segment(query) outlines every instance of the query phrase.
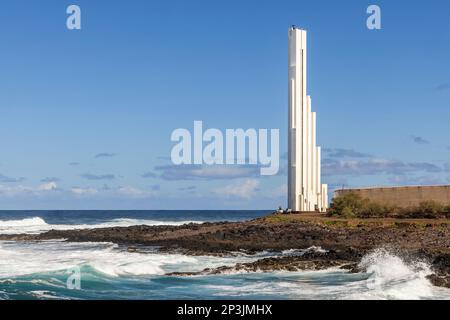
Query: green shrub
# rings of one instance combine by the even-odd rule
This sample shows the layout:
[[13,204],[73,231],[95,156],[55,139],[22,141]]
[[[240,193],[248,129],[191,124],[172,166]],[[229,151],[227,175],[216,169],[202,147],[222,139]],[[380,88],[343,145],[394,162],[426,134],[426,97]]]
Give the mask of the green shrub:
[[450,219],[450,204],[447,204],[449,205],[444,206],[443,213],[444,213],[446,218]]
[[339,216],[343,217],[344,218],[354,218],[356,217],[355,210],[350,207],[344,207],[340,213]]
[[328,216],[335,216],[349,218],[356,217],[359,211],[362,206],[363,200],[360,196],[354,193],[350,192],[334,198],[332,202],[328,211]]
[[419,206],[415,207],[416,208],[411,208],[409,214],[407,213],[408,216],[412,218],[441,218],[445,216],[445,207],[436,201],[428,200],[420,203]]
[[389,216],[393,211],[393,209],[388,206],[384,205],[371,201],[367,200],[364,204],[364,205],[361,209],[358,216],[361,218],[384,218]]
[[434,201],[422,201],[419,206],[419,210],[425,213],[438,214],[443,212],[444,206]]
[[333,216],[345,218],[384,218],[388,217],[403,218],[409,218],[422,219],[426,218],[430,219],[445,218],[443,217],[450,218],[450,204],[445,206],[435,201],[423,201],[417,206],[413,206],[406,208],[401,208],[387,205],[375,202],[368,199],[364,199],[356,193],[349,192],[334,198],[330,206],[328,213],[329,216]]
[[336,216],[346,218],[361,218],[382,217],[386,217],[389,213],[391,209],[388,207],[369,200],[365,199],[358,195],[350,192],[351,193],[346,193],[333,199],[333,201],[328,212],[328,216]]

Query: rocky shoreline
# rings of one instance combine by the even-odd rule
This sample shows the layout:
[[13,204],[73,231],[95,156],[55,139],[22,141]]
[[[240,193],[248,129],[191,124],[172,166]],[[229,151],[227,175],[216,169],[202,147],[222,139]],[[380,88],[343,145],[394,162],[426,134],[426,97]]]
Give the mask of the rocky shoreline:
[[58,231],[54,230],[37,235],[0,235],[0,240],[35,241],[62,239],[73,242],[113,242],[127,247],[130,252],[138,251],[140,246],[157,246],[161,252],[179,252],[190,255],[225,255],[241,252],[251,254],[267,250],[278,252],[291,249],[306,249],[314,246],[324,248],[324,252],[307,252],[303,255],[260,259],[255,262],[214,269],[208,269],[195,273],[174,273],[170,275],[190,275],[223,273],[233,271],[247,271],[245,272],[284,270],[288,271],[305,270],[320,270],[334,267],[359,272],[358,264],[363,256],[372,250],[379,248],[390,248],[404,257],[425,260],[432,266],[434,274],[428,277],[434,285],[450,288],[450,225],[448,221],[394,221],[387,223],[380,221],[365,223],[350,224],[335,220],[308,220],[271,216],[246,222],[230,222],[195,224],[189,224],[181,226],[140,226]]
[[315,271],[336,268],[346,270],[354,273],[362,271],[358,266],[357,262],[346,260],[343,254],[332,251],[325,251],[307,250],[300,255],[291,255],[279,257],[270,257],[257,260],[253,262],[243,263],[239,263],[233,266],[223,266],[216,268],[207,268],[198,272],[176,272],[168,273],[169,276],[185,276],[206,275],[230,273],[243,272],[261,272],[284,271],[289,271],[291,272],[307,270]]

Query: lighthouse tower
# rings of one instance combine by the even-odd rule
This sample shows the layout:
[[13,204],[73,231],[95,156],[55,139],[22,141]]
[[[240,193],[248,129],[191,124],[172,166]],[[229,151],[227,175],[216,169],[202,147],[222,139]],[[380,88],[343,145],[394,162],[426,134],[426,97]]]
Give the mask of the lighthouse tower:
[[321,151],[320,147],[316,146],[316,113],[311,111],[311,97],[307,95],[307,32],[294,26],[289,29],[288,38],[289,36],[289,70],[288,81],[289,87],[288,162],[288,208],[295,212],[325,212],[328,206],[327,189],[327,185],[321,183]]

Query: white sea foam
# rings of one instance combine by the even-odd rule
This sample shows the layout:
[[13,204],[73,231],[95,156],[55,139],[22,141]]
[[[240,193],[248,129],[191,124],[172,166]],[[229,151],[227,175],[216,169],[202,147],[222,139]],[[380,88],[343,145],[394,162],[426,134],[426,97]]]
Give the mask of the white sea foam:
[[0,243],[0,278],[13,277],[38,273],[48,273],[67,270],[75,266],[88,266],[106,275],[114,277],[124,275],[155,275],[164,273],[162,266],[168,264],[174,264],[182,262],[190,262],[193,258],[181,255],[137,254],[119,250],[116,245],[108,243],[64,243],[60,242],[30,243],[20,243]]
[[55,296],[57,295],[53,292],[47,291],[38,290],[34,291],[30,291],[29,293],[33,296],[39,299],[48,299],[46,300],[53,299],[61,299],[61,297]]
[[137,225],[147,225],[151,226],[166,225],[181,225],[191,223],[202,223],[202,221],[165,221],[142,219],[137,219],[121,218],[97,224],[49,224],[43,219],[39,217],[35,217],[31,218],[27,218],[19,220],[0,220],[0,234],[36,234],[52,230],[91,229],[113,227],[125,227]]
[[0,242],[0,279],[10,279],[14,277],[42,273],[49,273],[67,270],[76,266],[89,267],[109,277],[128,276],[162,275],[168,272],[181,271],[200,271],[208,267],[212,268],[227,265],[231,266],[239,262],[249,262],[258,259],[258,255],[254,256],[236,256],[224,257],[202,256],[190,256],[179,254],[141,253],[131,253],[111,243],[75,243],[55,241],[46,241],[44,242]]
[[426,277],[432,273],[430,265],[423,261],[407,261],[385,249],[378,249],[363,257],[359,266],[367,271],[365,273],[353,274],[335,268],[326,270],[316,271],[281,272],[251,274],[240,276],[240,282],[232,281],[214,283],[205,285],[204,288],[210,295],[218,297],[233,297],[237,296],[244,297],[280,297],[288,299],[336,299],[349,300],[412,299],[450,299],[450,290],[433,286]]
[[312,252],[321,253],[326,253],[327,251],[320,247],[316,246],[312,246],[308,248],[303,250],[296,249],[292,249],[284,250],[282,252],[283,255],[287,255],[296,256],[300,255],[300,256],[306,253]]
[[431,268],[429,264],[423,261],[417,260],[405,262],[407,261],[385,249],[377,249],[363,258],[359,266],[364,269],[370,275],[366,282],[369,296],[388,299],[392,298],[397,299],[412,299],[431,298],[433,295],[433,286],[427,278],[428,275],[432,274]]

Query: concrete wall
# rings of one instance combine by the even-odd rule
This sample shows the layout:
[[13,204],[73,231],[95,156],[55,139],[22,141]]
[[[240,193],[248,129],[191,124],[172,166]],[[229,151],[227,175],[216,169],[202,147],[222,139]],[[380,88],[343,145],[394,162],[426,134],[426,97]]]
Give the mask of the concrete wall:
[[446,205],[450,204],[450,186],[417,186],[413,187],[389,187],[371,188],[351,189],[335,190],[335,196],[351,192],[358,194],[363,198],[367,198],[373,201],[386,204],[402,207],[417,206],[423,201],[432,200]]

